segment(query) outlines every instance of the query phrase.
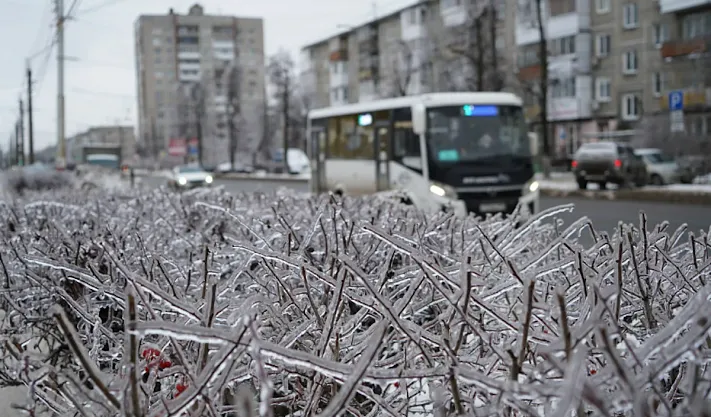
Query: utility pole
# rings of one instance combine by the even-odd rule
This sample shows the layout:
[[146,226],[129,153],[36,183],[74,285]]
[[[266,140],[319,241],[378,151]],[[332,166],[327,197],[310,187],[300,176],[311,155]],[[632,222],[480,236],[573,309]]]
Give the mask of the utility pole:
[[288,159],[287,157],[289,144],[290,122],[289,118],[290,114],[290,102],[291,74],[289,73],[287,68],[283,68],[283,87],[284,89],[282,93],[284,125],[283,148],[283,161],[286,173],[290,172],[289,171]]
[[18,158],[21,165],[25,166],[24,147],[24,103],[21,97],[18,102],[19,106],[18,134]]
[[34,137],[33,114],[33,83],[32,72],[29,60],[27,62],[27,102],[28,128],[29,156],[28,160],[30,165],[34,164]]
[[14,143],[14,151],[15,149],[14,165],[18,165],[19,167],[20,159],[20,125],[19,120],[15,122]]
[[540,79],[540,95],[539,100],[540,114],[540,118],[542,130],[543,154],[543,171],[546,178],[550,177],[551,148],[548,115],[547,106],[548,108],[548,84],[549,80],[547,38],[544,23],[544,7],[541,0],[535,0],[537,26],[539,37]]
[[65,169],[66,165],[65,119],[64,77],[64,25],[65,21],[64,8],[64,0],[55,0],[57,24],[57,93],[57,134],[58,138],[56,164],[57,168],[61,170]]

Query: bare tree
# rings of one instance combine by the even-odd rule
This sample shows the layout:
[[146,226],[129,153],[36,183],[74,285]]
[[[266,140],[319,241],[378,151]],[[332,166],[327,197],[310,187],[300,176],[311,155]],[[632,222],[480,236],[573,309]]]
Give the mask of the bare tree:
[[288,170],[287,157],[286,157],[289,146],[289,140],[291,127],[290,122],[292,109],[291,104],[295,87],[295,67],[294,62],[290,54],[286,50],[281,50],[274,56],[270,58],[268,69],[270,80],[276,88],[277,101],[281,110],[281,120],[283,128],[282,134],[283,160],[285,168]]
[[540,119],[543,149],[543,166],[544,174],[546,178],[550,176],[551,154],[550,132],[548,118],[548,88],[549,84],[548,55],[547,38],[545,30],[542,0],[534,0],[536,12],[536,24],[538,29],[539,39],[538,45],[539,49],[540,71],[540,87],[539,104],[540,110]]
[[404,40],[399,40],[397,43],[396,49],[393,60],[393,96],[406,96],[408,93],[415,69],[414,54],[411,46]]
[[242,116],[240,98],[240,70],[235,61],[232,61],[229,65],[220,75],[220,85],[224,88],[227,99],[227,109],[226,120],[228,128],[228,143],[230,168],[234,170],[235,164],[235,160],[238,147],[239,134],[241,129],[243,117]]
[[282,125],[282,139],[281,144],[284,151],[284,162],[286,167],[286,156],[289,146],[297,146],[301,148],[305,147],[305,113],[310,103],[309,93],[301,90],[296,73],[294,61],[289,53],[285,51],[281,51],[271,58],[268,67],[269,79],[275,90],[275,97],[278,109],[274,114]]
[[[504,79],[501,75],[503,68],[504,61],[500,55],[496,44],[498,36],[497,31],[498,18],[495,2],[491,0],[472,0],[466,3],[467,11],[466,20],[464,24],[448,30],[442,37],[444,44],[444,75],[452,83],[445,88],[451,89],[473,91],[501,91],[504,87]],[[458,80],[454,76],[457,71],[460,75]]]

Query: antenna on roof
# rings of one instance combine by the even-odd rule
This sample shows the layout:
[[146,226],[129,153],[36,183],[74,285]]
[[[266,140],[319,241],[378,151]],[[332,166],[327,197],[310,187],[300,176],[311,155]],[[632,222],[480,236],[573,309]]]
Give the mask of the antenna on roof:
[[377,1],[375,1],[372,3],[373,19],[376,20],[377,20]]

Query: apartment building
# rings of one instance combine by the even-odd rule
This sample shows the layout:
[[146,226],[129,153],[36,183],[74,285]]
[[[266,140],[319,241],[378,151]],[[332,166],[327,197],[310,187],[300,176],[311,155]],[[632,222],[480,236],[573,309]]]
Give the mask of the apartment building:
[[138,102],[138,136],[144,148],[167,164],[184,163],[187,153],[207,166],[213,166],[230,160],[229,120],[233,121],[241,149],[253,150],[264,134],[265,88],[264,32],[262,19],[205,14],[203,7],[195,3],[184,16],[171,9],[166,15],[141,15],[135,24]]
[[[302,82],[311,95],[312,107],[316,108],[388,97],[437,91],[472,90],[476,86],[474,66],[477,62],[474,34],[474,24],[486,42],[482,47],[481,55],[486,62],[486,69],[491,67],[490,52],[495,49],[499,52],[499,66],[514,57],[506,53],[508,45],[513,45],[514,37],[506,29],[506,20],[513,17],[505,2],[491,2],[492,7],[480,7],[486,3],[464,0],[418,0],[407,6],[328,38],[304,47],[301,54],[301,66]],[[482,76],[487,80],[507,72],[493,70]],[[488,17],[489,10],[495,10],[492,19]],[[509,80],[504,77],[500,81],[505,85]]]
[[[711,155],[711,69],[711,3],[707,0],[659,0],[659,20],[655,30],[655,41],[656,51],[661,62],[659,74],[660,82],[657,88],[659,114],[652,128],[669,133],[663,138],[669,138],[676,151],[682,149],[688,153]],[[684,131],[672,131],[670,123],[670,95],[681,92],[684,115],[683,125]]]
[[[592,54],[590,0],[549,0],[543,7],[544,34],[548,44],[548,84],[547,117],[550,124],[551,149],[560,157],[572,153],[586,133],[597,129],[594,119],[592,61]],[[535,124],[540,119],[541,110],[539,104],[541,68],[540,41],[538,23],[538,15],[535,2],[529,1],[518,5],[515,33],[517,49],[518,73],[522,95],[525,97],[527,118]]]
[[594,39],[593,71],[595,76],[594,97],[594,116],[600,131],[630,129],[640,130],[647,121],[659,112],[659,99],[664,92],[665,75],[662,67],[663,63],[658,50],[663,34],[661,29],[658,2],[633,0],[629,1],[595,0],[591,14],[592,28]]

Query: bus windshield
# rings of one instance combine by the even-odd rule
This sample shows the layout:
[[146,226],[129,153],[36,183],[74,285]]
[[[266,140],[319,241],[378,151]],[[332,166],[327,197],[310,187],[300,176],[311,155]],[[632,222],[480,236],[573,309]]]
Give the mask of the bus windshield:
[[431,159],[438,163],[479,162],[486,160],[498,160],[502,157],[531,157],[531,152],[525,120],[521,106],[474,105],[430,108],[428,111],[427,126],[427,141]]

